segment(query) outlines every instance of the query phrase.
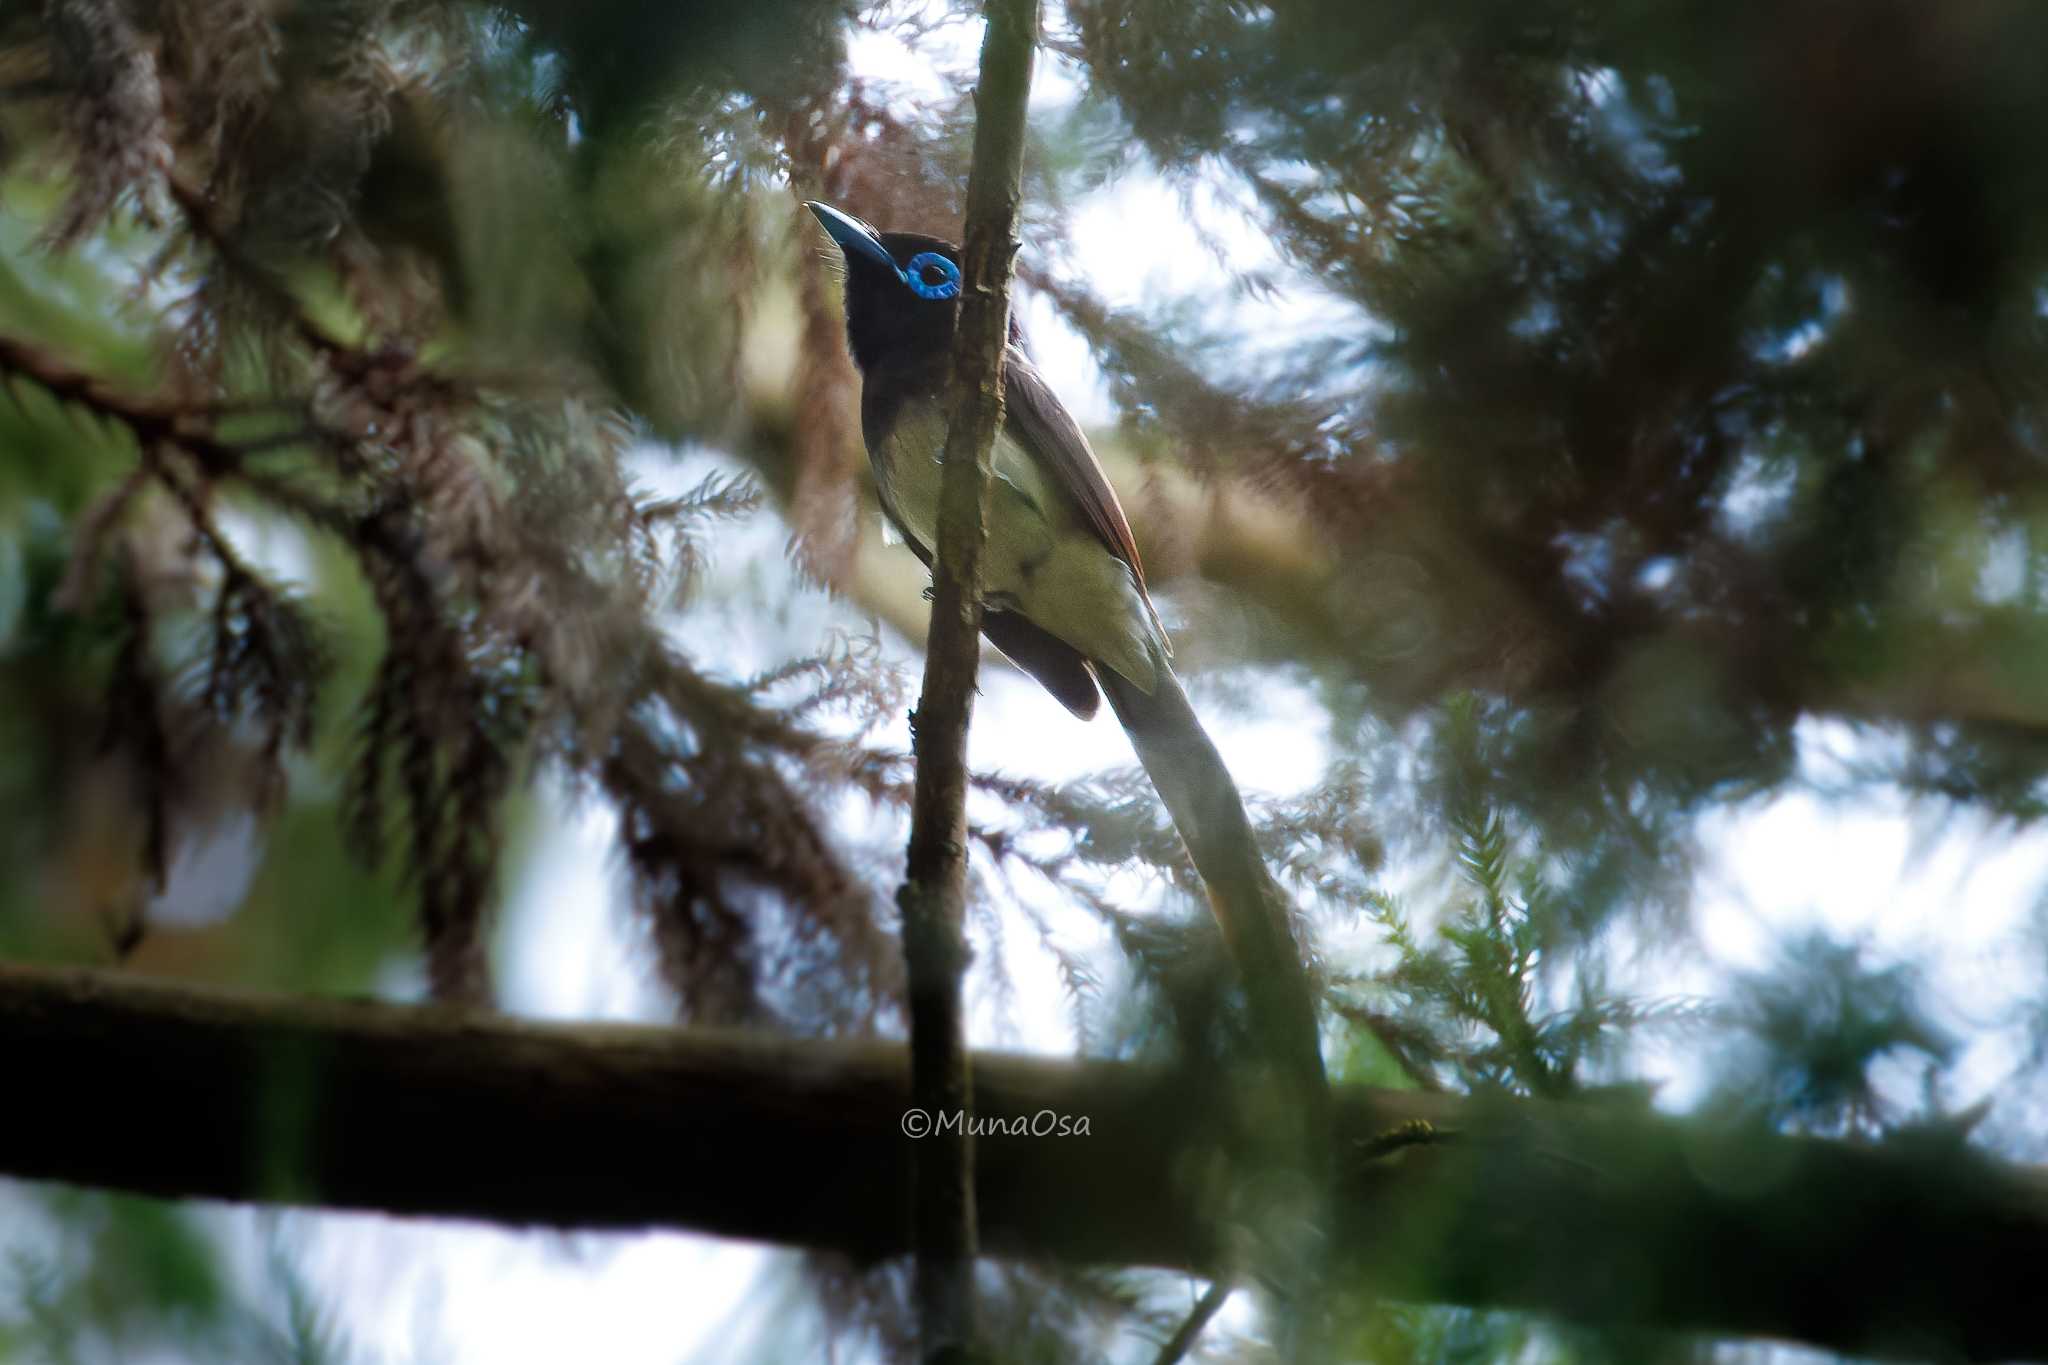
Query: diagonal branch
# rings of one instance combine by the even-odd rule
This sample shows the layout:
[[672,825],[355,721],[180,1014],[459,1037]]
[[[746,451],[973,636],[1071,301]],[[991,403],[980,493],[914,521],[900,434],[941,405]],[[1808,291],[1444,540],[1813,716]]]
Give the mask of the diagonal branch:
[[1233,1286],[1228,1279],[1217,1279],[1211,1283],[1191,1312],[1162,1346],[1155,1357],[1154,1365],[1176,1365],[1185,1358],[1209,1323],[1222,1308],[1232,1292]]

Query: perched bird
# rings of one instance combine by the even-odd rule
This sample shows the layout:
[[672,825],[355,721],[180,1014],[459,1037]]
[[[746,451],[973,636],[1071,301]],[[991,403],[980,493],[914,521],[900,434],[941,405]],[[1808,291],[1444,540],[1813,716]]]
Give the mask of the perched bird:
[[[1004,361],[1005,416],[991,455],[991,491],[982,564],[983,631],[986,637],[1083,720],[1093,716],[1105,691],[1201,873],[1269,1049],[1300,1076],[1312,1110],[1320,1114],[1325,1095],[1313,1006],[1284,901],[1264,867],[1235,785],[1171,669],[1172,646],[1145,587],[1140,557],[1124,513],[1086,437],[1025,354],[1014,318]],[[962,281],[957,248],[938,238],[906,232],[881,232],[826,203],[808,206],[844,256],[848,346],[863,379],[862,427],[884,513],[928,566],[936,548],[953,345]]]
[[[992,487],[982,571],[985,635],[1081,719],[1093,717],[1100,703],[1092,670],[1107,667],[1150,696],[1172,655],[1170,641],[1145,588],[1140,557],[1121,506],[1084,434],[1025,354],[1014,322],[1004,363],[1006,411],[992,454]],[[961,280],[955,247],[934,237],[902,232],[880,233],[830,205],[808,204],[844,255],[847,330],[851,353],[863,377],[862,425],[884,514],[928,566],[936,549],[942,454],[949,420],[945,397]]]

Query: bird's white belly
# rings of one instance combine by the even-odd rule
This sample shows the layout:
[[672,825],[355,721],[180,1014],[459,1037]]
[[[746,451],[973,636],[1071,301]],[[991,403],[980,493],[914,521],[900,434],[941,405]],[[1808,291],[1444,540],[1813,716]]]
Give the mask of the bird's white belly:
[[[1155,686],[1157,669],[1168,652],[1128,565],[1111,553],[1074,514],[1068,501],[1048,485],[1038,464],[1004,432],[999,431],[992,456],[993,487],[981,574],[983,597],[992,605],[1013,609],[1090,658],[1107,665],[1148,692]],[[928,402],[906,406],[875,469],[883,497],[908,534],[936,553],[946,420],[940,405]]]

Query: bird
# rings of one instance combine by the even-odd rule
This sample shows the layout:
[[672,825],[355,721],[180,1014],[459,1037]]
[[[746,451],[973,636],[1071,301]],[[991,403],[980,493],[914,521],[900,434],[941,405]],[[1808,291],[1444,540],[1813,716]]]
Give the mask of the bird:
[[[1083,431],[1029,358],[1014,318],[1004,361],[1005,419],[991,455],[991,494],[981,586],[986,637],[1081,720],[1099,711],[1098,672],[1106,668],[1150,696],[1172,657],[1171,641],[1145,586],[1141,557],[1122,507]],[[910,232],[882,232],[828,204],[807,204],[844,256],[847,342],[863,381],[860,419],[884,516],[928,567],[936,547],[942,454],[947,432],[947,389],[961,280],[957,249],[940,238]]]
[[[1307,975],[1281,894],[1265,869],[1239,793],[1172,668],[1173,646],[1146,586],[1140,554],[1121,505],[1083,431],[1029,357],[1013,316],[1003,362],[1004,418],[991,451],[991,487],[980,583],[983,635],[1076,716],[1088,721],[1106,695],[1193,858],[1270,1049],[1290,1060],[1317,1112],[1327,1100]],[[844,259],[845,322],[849,352],[862,379],[861,425],[884,515],[929,568],[936,547],[952,356],[962,282],[959,250],[941,238],[913,232],[882,231],[828,203],[805,201]]]

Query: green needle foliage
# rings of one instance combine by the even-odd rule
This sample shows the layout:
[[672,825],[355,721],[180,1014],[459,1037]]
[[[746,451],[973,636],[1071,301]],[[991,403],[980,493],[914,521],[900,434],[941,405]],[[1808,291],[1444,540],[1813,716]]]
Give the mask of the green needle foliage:
[[[1383,1084],[1641,1109],[1658,1096],[1649,1058],[1697,1113],[1786,1130],[1900,1141],[1977,1139],[2036,1158],[2048,1029],[2039,927],[1997,946],[1991,1004],[1873,938],[1790,931],[1744,976],[1701,969],[1686,937],[1719,834],[1784,795],[1876,801],[1987,847],[2037,835],[2048,775],[2048,11],[1998,0],[1659,0],[1655,3],[1075,0],[1052,11],[1026,178],[1025,312],[1085,341],[1118,412],[1098,433],[1205,711],[1300,723],[1329,757],[1306,791],[1252,802],[1265,852],[1300,911],[1340,1076]],[[680,1018],[817,1035],[901,1027],[893,899],[912,769],[896,739],[906,680],[860,618],[918,628],[920,578],[876,549],[836,283],[797,201],[822,197],[885,226],[957,234],[972,116],[956,19],[944,6],[534,0],[47,0],[0,9],[0,858],[0,953],[313,992],[392,989],[488,1006],[496,927],[542,780],[617,813],[617,863]],[[981,984],[1007,1004],[1001,935],[1027,925],[1055,961],[1085,1051],[1209,1069],[1245,1029],[1181,844],[1140,777],[1113,770],[1068,784],[983,772],[969,806]],[[183,1210],[59,1198],[60,1252],[10,1245],[0,1359],[99,1360],[141,1338],[283,1360],[354,1359],[349,1334],[287,1263],[253,1314]],[[1024,1359],[1149,1358],[1201,1295],[1177,1277],[1046,1267],[991,1273],[989,1313]],[[1363,1289],[1330,1306],[1335,1339],[1366,1360],[1644,1359],[1708,1349],[1619,1327],[1376,1301]],[[1105,193],[1161,181],[1223,281],[1181,291],[1107,273],[1075,222]],[[903,1350],[905,1294],[893,1271],[811,1266],[799,1291],[843,1342]],[[1265,1316],[1222,1313],[1196,1343],[1212,1360],[1266,1358]],[[940,75],[896,82],[849,59],[898,43]],[[723,472],[677,474],[675,452],[710,450]],[[739,576],[727,551],[788,545]],[[1067,725],[1042,702],[1014,723]]]

